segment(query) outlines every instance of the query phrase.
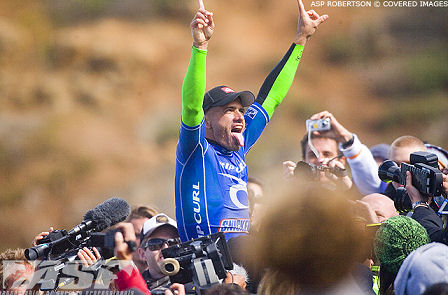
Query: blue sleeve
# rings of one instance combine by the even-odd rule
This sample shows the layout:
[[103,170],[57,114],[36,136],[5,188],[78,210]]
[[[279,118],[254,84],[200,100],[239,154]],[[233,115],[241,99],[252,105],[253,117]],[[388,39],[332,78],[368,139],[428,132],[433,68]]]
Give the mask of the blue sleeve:
[[179,139],[176,152],[176,158],[181,164],[185,164],[189,157],[199,145],[203,145],[205,151],[208,147],[208,143],[205,139],[204,132],[204,120],[202,120],[200,124],[196,126],[191,127],[181,122],[181,127],[179,133]]
[[245,144],[242,150],[245,156],[250,149],[258,139],[262,133],[269,121],[269,117],[266,111],[258,102],[254,102],[247,110],[244,116],[246,124],[246,128],[243,135],[245,140]]

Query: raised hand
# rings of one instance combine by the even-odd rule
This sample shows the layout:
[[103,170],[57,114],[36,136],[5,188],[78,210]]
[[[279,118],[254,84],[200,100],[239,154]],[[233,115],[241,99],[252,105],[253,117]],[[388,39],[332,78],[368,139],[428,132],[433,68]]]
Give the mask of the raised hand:
[[301,45],[305,45],[306,41],[314,34],[319,25],[328,19],[328,15],[324,15],[320,16],[313,10],[306,11],[302,2],[302,0],[297,0],[298,4],[298,12],[299,10],[298,22],[297,33],[295,43]]
[[314,133],[317,135],[323,135],[334,139],[339,143],[344,143],[350,140],[353,136],[353,134],[337,121],[333,114],[327,111],[322,111],[311,116],[310,119],[313,120],[323,119],[330,118],[331,124],[331,129],[328,131],[320,131],[322,132],[315,131]]
[[198,0],[199,8],[197,12],[190,25],[193,39],[193,45],[199,49],[205,50],[207,49],[208,41],[211,37],[214,31],[215,26],[213,20],[213,14],[205,9],[204,5],[202,0]]

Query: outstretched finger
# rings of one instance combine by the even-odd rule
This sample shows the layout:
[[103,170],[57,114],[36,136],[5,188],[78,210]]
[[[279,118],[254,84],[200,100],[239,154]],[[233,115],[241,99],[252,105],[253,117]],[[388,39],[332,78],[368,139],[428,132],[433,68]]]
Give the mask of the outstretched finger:
[[308,14],[307,13],[303,4],[302,0],[297,0],[300,14],[304,15]]
[[199,7],[200,11],[201,9],[204,10],[205,8],[203,1],[204,0],[198,0]]

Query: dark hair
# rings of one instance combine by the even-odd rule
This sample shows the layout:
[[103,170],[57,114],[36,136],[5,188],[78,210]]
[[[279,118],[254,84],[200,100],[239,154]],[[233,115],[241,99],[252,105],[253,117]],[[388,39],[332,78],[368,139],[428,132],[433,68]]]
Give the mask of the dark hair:
[[246,295],[250,294],[245,290],[243,289],[238,285],[233,283],[231,284],[217,284],[206,290],[205,294],[208,295]]
[[423,295],[448,295],[448,283],[439,283],[435,284],[426,289]]

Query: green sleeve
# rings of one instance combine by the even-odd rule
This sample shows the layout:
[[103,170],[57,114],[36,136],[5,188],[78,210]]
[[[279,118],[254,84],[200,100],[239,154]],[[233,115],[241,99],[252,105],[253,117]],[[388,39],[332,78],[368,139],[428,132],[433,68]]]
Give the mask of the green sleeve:
[[288,92],[293,82],[298,65],[300,61],[304,46],[295,44],[293,43],[286,54],[271,72],[265,80],[258,94],[256,101],[265,109],[269,116],[271,118],[277,106],[281,103]]
[[204,115],[202,107],[206,84],[206,57],[207,51],[201,50],[193,46],[190,62],[182,86],[182,121],[186,126],[192,127],[200,124]]

